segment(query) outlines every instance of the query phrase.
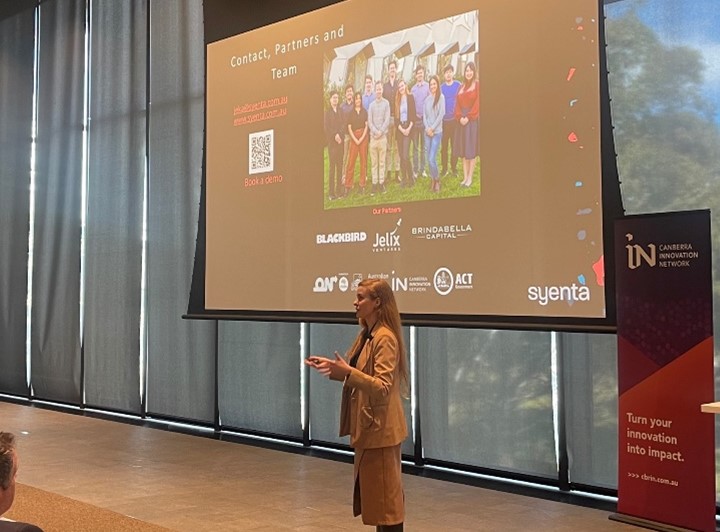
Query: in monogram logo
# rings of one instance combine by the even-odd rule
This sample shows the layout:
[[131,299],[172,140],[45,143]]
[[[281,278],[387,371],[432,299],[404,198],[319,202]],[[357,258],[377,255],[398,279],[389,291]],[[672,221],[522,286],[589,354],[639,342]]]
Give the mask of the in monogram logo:
[[[635,244],[629,244],[625,246],[627,253],[627,264],[629,269],[633,270],[641,266],[643,261],[647,263],[650,267],[654,267],[656,264],[656,244],[647,244],[647,252],[641,245]],[[627,233],[626,236],[628,242],[632,242],[634,237],[631,233]]]

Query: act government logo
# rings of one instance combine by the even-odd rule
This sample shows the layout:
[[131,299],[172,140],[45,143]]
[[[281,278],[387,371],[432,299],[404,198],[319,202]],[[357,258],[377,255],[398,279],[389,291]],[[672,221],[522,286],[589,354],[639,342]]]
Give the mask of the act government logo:
[[433,286],[438,295],[445,296],[449,294],[454,290],[473,289],[473,273],[469,272],[463,272],[455,273],[446,267],[442,267],[435,271],[433,278]]
[[445,225],[434,225],[413,227],[411,230],[411,234],[414,238],[428,240],[448,240],[460,238],[468,236],[472,233],[472,228],[470,224],[447,224]]

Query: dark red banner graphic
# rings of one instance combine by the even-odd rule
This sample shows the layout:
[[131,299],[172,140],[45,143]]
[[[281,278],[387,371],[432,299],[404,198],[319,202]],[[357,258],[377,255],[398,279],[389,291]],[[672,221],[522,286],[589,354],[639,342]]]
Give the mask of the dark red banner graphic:
[[688,212],[635,216],[615,221],[619,404],[618,513],[697,531],[715,531],[715,462],[714,417],[700,412],[700,404],[714,401],[710,211]]

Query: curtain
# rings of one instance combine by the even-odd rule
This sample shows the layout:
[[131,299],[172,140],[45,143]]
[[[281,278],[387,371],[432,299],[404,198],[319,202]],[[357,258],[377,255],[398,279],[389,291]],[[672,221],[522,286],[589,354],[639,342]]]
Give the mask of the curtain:
[[[348,438],[339,438],[341,387],[338,382],[331,381],[314,371],[309,371],[309,407],[310,435],[311,439],[317,442],[327,442],[339,444],[348,444]],[[357,334],[358,325],[343,325],[311,324],[309,328],[310,333],[309,354],[332,357],[335,350],[344,355]]]
[[143,211],[146,150],[147,1],[119,2],[108,0],[92,0],[90,14],[90,89],[88,151],[87,218],[85,260],[84,341],[85,401],[89,405],[140,414],[140,333]]
[[0,78],[3,82],[3,88],[0,92],[0,171],[0,369],[0,392],[22,395],[28,395],[26,357],[28,243],[29,223],[33,79],[34,10],[30,9],[12,17],[0,21]]
[[423,445],[426,458],[550,478],[558,478],[553,421],[550,333],[535,332],[424,328],[418,332],[418,386]]
[[44,399],[77,404],[81,402],[80,304],[81,213],[85,52],[84,46],[86,5],[84,0],[57,0],[40,4],[40,23],[35,217],[34,262],[32,285],[31,382],[35,396]]
[[617,489],[617,340],[615,335],[567,334],[562,335],[563,364],[562,381],[565,387],[565,402],[567,442],[570,482],[575,483]]
[[151,105],[149,121],[148,262],[147,326],[148,330],[147,373],[147,409],[149,413],[207,422],[215,421],[215,341],[216,324],[209,322],[194,322],[181,320],[187,304],[192,274],[193,254],[199,207],[204,115],[204,51],[201,2],[197,1],[153,0],[150,6],[151,69],[150,73]]
[[224,428],[231,427],[297,438],[302,438],[300,388],[301,357],[300,330],[302,325],[295,323],[221,322],[219,330],[219,375],[218,390],[221,422]]

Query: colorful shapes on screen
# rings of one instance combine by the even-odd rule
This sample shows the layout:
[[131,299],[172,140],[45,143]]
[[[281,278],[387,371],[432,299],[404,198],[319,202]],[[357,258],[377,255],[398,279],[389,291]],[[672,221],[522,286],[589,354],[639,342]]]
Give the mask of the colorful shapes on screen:
[[594,263],[592,267],[594,272],[596,276],[596,281],[599,286],[604,286],[604,255],[601,255],[598,261]]

